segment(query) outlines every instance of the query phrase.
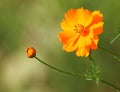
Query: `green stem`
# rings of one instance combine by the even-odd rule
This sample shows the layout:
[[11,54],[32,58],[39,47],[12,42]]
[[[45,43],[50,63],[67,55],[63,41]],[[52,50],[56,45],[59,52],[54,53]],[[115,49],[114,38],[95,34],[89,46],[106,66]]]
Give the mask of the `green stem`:
[[95,61],[94,60],[91,56],[91,54],[90,52],[89,58],[92,64],[96,65]]
[[50,65],[41,60],[37,57],[35,56],[34,58],[38,60],[38,61],[52,69],[62,73],[70,76],[73,76],[78,78],[82,78],[82,75],[74,73],[64,71]]
[[109,83],[103,80],[100,80],[100,82],[110,87],[115,89],[119,92],[120,92],[120,88],[115,86],[115,85]]
[[116,35],[110,43],[113,44],[113,43],[120,35],[120,33]]
[[98,46],[101,50],[105,51],[111,55],[118,60],[120,60],[120,57],[116,56],[115,54],[108,50],[100,46]]

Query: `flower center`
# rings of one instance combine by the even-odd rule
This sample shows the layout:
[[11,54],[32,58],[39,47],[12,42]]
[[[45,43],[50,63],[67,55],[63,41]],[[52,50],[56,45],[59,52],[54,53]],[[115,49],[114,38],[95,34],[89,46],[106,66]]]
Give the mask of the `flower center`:
[[81,34],[82,33],[83,33],[85,29],[84,26],[80,25],[82,24],[76,24],[78,25],[74,25],[74,31]]

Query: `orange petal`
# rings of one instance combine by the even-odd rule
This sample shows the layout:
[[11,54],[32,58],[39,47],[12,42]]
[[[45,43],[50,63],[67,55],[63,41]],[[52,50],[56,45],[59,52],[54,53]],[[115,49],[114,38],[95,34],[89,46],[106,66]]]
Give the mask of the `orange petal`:
[[92,15],[91,11],[90,11],[86,9],[80,8],[81,9],[77,9],[77,17],[79,24],[84,25],[82,26],[87,27],[89,24],[90,26],[90,24],[92,21]]
[[76,10],[74,9],[72,9],[68,11],[65,13],[65,19],[61,22],[61,26],[64,31],[69,31],[74,29],[74,25],[79,23],[77,21],[77,17]]
[[70,43],[66,44],[63,45],[63,49],[67,51],[67,52],[71,52],[77,49],[78,46],[79,45],[75,43],[79,40],[78,39],[77,37],[76,39],[71,41]]
[[92,42],[90,41],[92,40],[86,37],[80,37],[78,43],[78,48],[76,50],[76,55],[79,56],[83,56],[87,57],[89,55],[90,51],[90,46]]
[[76,36],[75,32],[73,31],[63,31],[59,33],[58,36],[60,40],[63,44],[69,43],[70,40]]
[[96,50],[97,48],[98,39],[96,40],[92,40],[92,42],[90,46],[91,49]]
[[65,20],[63,20],[60,25],[61,25],[61,28],[65,31],[73,31],[74,27],[71,25]]
[[65,13],[65,20],[69,22],[69,24],[74,25],[78,23],[77,18],[76,10],[75,9],[71,9]]
[[80,36],[78,43],[78,45],[80,48],[83,47],[87,46],[91,44],[91,39],[88,37]]
[[78,48],[76,51],[76,55],[79,56],[81,56],[84,57],[82,56],[87,57],[89,55],[89,51],[84,47],[80,47],[82,48]]
[[62,31],[64,32],[60,32],[58,36],[59,36],[59,38],[63,44],[63,49],[67,51],[68,52],[74,51],[77,47],[77,44],[76,44],[79,38],[79,34],[78,34],[73,31]]
[[92,13],[93,19],[91,25],[94,24],[95,24],[102,21],[103,17],[103,15],[99,12],[101,11],[95,11]]
[[90,31],[97,35],[101,34],[103,31],[103,22],[100,22],[91,26]]

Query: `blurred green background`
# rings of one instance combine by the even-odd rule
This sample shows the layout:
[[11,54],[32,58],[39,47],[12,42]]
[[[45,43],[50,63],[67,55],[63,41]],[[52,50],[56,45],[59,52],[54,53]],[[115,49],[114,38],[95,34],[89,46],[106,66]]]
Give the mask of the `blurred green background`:
[[[25,56],[26,47],[32,46],[36,48],[38,57],[48,63],[63,70],[70,72],[77,72],[75,73],[85,72],[89,65],[89,59],[85,58],[77,57],[74,52],[72,53],[68,53],[62,50],[62,45],[58,39],[57,35],[61,30],[60,23],[63,18],[65,12],[71,8],[78,8],[83,7],[93,11],[95,10],[99,10],[103,13],[104,17],[104,34],[100,35],[100,39],[99,43],[102,47],[106,48],[118,56],[120,55],[120,38],[118,38],[111,46],[110,41],[119,33],[120,21],[120,4],[118,0],[73,0],[33,0],[0,0],[0,92],[114,92],[116,91],[100,83],[98,87],[94,81],[86,81],[86,80],[68,76],[55,71],[45,66],[34,59],[30,59]],[[105,80],[114,84],[120,87],[120,61],[115,60],[112,56],[105,52],[100,49],[96,51],[92,51],[92,55],[95,60],[101,67],[101,72],[100,77]]]

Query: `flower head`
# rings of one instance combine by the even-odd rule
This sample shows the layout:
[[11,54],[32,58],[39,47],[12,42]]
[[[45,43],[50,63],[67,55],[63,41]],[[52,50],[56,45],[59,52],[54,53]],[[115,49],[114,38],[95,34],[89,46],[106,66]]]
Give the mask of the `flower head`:
[[103,31],[103,23],[102,21],[103,15],[100,13],[101,12],[96,10],[92,12],[86,9],[81,8],[77,9],[71,9],[65,13],[65,18],[61,23],[61,27],[63,31],[61,31],[58,35],[60,40],[63,44],[63,49],[68,52],[76,51],[76,55],[79,56],[85,56],[85,57],[89,56],[90,52],[90,49],[96,50],[97,49],[98,39],[99,41],[98,35],[102,33]]
[[36,50],[32,47],[30,47],[26,49],[26,56],[29,58],[34,58],[32,57],[36,56]]

